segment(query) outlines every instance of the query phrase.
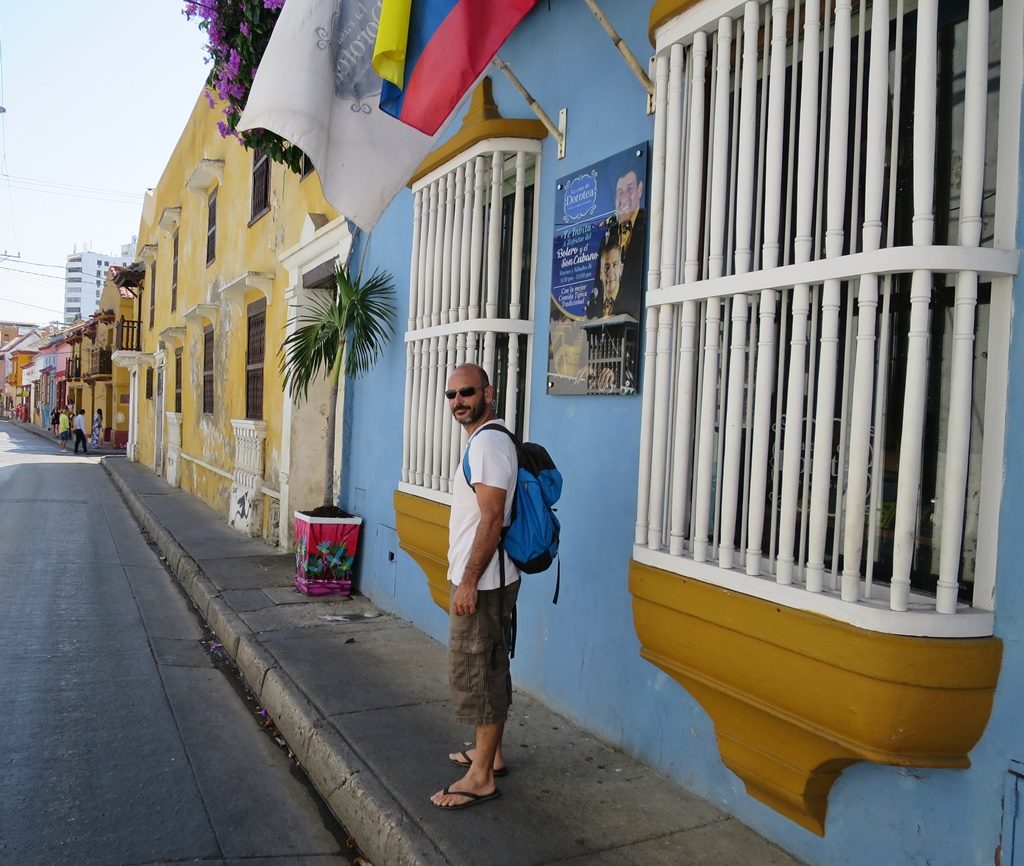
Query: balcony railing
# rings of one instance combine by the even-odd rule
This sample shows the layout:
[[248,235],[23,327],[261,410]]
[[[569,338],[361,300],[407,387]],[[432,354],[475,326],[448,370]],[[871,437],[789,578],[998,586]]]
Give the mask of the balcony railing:
[[[656,74],[658,85],[643,416],[635,558],[647,564],[877,630],[894,633],[963,636],[991,629],[1007,349],[1014,228],[1000,197],[1002,160],[1017,161],[1014,117],[1002,117],[991,94],[1016,82],[1000,80],[998,16],[973,3],[968,18],[938,20],[934,1],[898,23],[917,29],[892,43],[888,5],[873,5],[870,30],[846,1],[823,23],[816,0],[798,1],[803,27],[790,29],[784,2],[745,4],[733,18],[687,19],[659,39]],[[955,164],[955,186],[936,189],[935,176],[949,176]],[[955,80],[967,79],[964,97],[950,102]],[[971,49],[951,55],[953,32]]]
[[122,316],[115,325],[115,349],[119,351],[141,351],[141,320],[127,320]]
[[87,359],[87,367],[86,376],[92,378],[106,376],[110,376],[112,372],[111,350],[103,347],[95,347],[90,350]]

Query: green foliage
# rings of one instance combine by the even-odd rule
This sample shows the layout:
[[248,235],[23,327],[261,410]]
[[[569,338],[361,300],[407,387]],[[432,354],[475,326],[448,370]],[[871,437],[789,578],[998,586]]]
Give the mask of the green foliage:
[[313,298],[309,311],[292,320],[296,330],[282,342],[280,368],[284,376],[285,388],[291,396],[307,397],[310,384],[319,376],[330,376],[335,385],[344,360],[344,375],[355,378],[365,374],[376,364],[390,340],[395,328],[394,285],[392,275],[376,270],[365,282],[358,274],[354,279],[339,263],[335,272],[335,291]]
[[264,152],[272,160],[284,165],[301,174],[304,152],[275,133],[261,128],[239,132],[237,127],[249,95],[255,75],[285,0],[186,0],[184,13],[188,19],[197,18],[199,27],[208,37],[206,52],[212,67],[207,80],[207,97],[211,108],[215,107],[214,94],[221,100],[224,119],[217,124],[223,137],[233,135],[248,148]]

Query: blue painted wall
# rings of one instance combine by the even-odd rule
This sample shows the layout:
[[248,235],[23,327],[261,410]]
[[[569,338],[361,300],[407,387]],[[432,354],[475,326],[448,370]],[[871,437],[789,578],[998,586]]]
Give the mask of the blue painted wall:
[[[553,576],[528,577],[520,597],[519,644],[513,672],[517,685],[577,722],[673,777],[683,786],[732,813],[797,856],[815,864],[950,864],[956,866],[992,865],[1001,819],[1001,798],[1009,759],[1024,759],[1024,661],[1020,617],[1024,609],[1024,581],[1018,580],[1015,541],[1024,531],[1024,461],[1020,431],[1012,423],[1024,407],[1024,349],[1019,318],[1014,321],[1008,411],[1006,473],[1000,533],[997,633],[1005,642],[1004,662],[994,713],[969,770],[921,771],[858,764],[845,771],[831,793],[826,836],[819,839],[748,796],[738,778],[722,766],[709,717],[679,685],[640,657],[626,581],[635,517],[640,397],[556,397],[545,394],[554,191],[555,179],[654,136],[643,90],[584,3],[567,0],[539,4],[500,52],[551,117],[568,108],[567,157],[559,161],[553,140],[545,140],[538,187],[540,228],[536,253],[534,358],[529,419],[530,438],[547,445],[563,473],[562,597],[557,607],[550,606]],[[355,253],[394,274],[398,291],[399,333],[379,367],[350,387],[347,418],[350,432],[342,504],[364,515],[366,523],[359,579],[362,592],[443,642],[447,628],[446,615],[432,603],[421,569],[400,550],[394,584],[375,567],[379,527],[395,527],[392,496],[401,474],[405,352],[402,336],[408,313],[408,278],[411,249],[412,197],[405,189]],[[647,38],[648,3],[602,0],[601,7],[643,63],[652,51]],[[526,104],[499,73],[492,74],[496,101],[506,117],[530,117]]]

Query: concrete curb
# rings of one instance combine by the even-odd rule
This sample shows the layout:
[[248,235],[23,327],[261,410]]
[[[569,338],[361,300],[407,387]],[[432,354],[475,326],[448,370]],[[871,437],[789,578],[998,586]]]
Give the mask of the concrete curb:
[[374,866],[441,866],[449,861],[337,730],[306,695],[223,598],[198,565],[147,508],[126,482],[101,459],[101,463],[138,523],[150,534],[179,583],[185,589],[272,719],[312,783],[342,824],[351,832]]

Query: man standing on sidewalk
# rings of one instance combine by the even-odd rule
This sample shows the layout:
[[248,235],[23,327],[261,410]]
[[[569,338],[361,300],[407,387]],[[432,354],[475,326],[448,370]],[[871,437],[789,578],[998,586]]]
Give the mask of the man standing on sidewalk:
[[66,408],[62,408],[58,416],[58,436],[60,443],[60,450],[65,451],[67,443],[70,439],[70,432],[71,420],[68,412]]
[[435,806],[446,809],[463,809],[499,796],[494,777],[507,773],[500,745],[512,694],[507,641],[519,587],[519,571],[504,552],[505,588],[501,590],[498,545],[503,527],[510,521],[518,464],[516,449],[512,439],[500,430],[480,430],[487,423],[497,424],[492,407],[494,391],[483,368],[469,363],[453,370],[445,394],[454,418],[469,433],[469,482],[461,461],[453,474],[453,496],[449,527],[448,578],[452,585],[450,606],[449,675],[455,720],[475,726],[475,749],[449,754],[451,761],[468,768],[464,776],[430,797]]
[[82,408],[74,418],[74,428],[75,444],[74,451],[77,455],[79,451],[79,445],[81,445],[84,453],[88,453],[86,434],[85,412]]

